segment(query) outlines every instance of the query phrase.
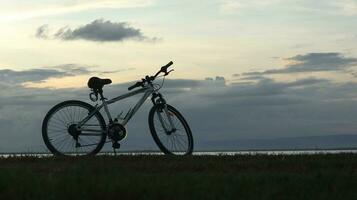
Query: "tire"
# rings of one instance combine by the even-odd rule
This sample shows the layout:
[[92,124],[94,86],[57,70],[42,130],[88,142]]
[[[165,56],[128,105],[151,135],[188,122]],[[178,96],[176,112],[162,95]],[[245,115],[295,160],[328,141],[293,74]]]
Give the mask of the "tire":
[[73,126],[89,114],[95,108],[89,104],[81,101],[71,100],[69,101],[65,101],[54,106],[45,116],[42,126],[42,136],[45,144],[50,151],[55,155],[94,155],[100,151],[106,140],[106,132],[105,134],[106,126],[105,121],[100,112],[95,113],[82,127],[90,126],[90,128],[101,132],[94,136],[84,135],[86,131],[75,132],[77,139],[80,144],[80,147],[76,147],[76,143],[75,136],[71,135],[70,126]]
[[[193,150],[193,145],[194,147],[192,133],[188,124],[182,115],[173,107],[169,105],[166,105],[172,120],[174,125],[177,130],[168,135],[165,131],[162,125],[159,120],[159,113],[164,113],[162,108],[164,105],[155,105],[150,110],[148,119],[150,131],[153,138],[155,142],[158,146],[162,152],[168,155],[191,155]],[[165,124],[169,122],[167,118]],[[183,147],[182,149],[178,149],[178,147]],[[165,121],[165,119],[162,120]]]

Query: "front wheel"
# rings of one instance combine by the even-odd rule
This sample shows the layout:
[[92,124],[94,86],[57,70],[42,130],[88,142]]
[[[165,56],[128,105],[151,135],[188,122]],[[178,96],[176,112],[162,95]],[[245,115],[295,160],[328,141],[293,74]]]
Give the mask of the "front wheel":
[[169,105],[165,104],[158,104],[151,108],[149,115],[148,121],[151,134],[154,140],[162,152],[166,154],[173,155],[188,155],[192,154],[193,148],[193,140],[192,133],[189,126],[183,116],[173,107]]

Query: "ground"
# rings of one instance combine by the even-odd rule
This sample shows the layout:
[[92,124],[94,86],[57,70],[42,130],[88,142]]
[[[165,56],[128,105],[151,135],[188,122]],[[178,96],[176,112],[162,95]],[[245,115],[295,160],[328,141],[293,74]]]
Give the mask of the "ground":
[[0,159],[0,199],[59,199],[63,200],[76,199],[185,199],[312,199],[357,199],[357,154],[346,154],[320,155],[261,155],[209,156],[170,157],[164,156],[101,156],[80,158],[50,157],[45,158],[31,157],[13,157]]

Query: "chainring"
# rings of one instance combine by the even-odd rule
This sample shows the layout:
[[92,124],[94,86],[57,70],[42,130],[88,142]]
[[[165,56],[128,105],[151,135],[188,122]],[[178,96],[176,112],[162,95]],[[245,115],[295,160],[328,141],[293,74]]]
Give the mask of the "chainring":
[[115,141],[119,141],[125,138],[127,134],[127,132],[124,126],[118,123],[112,123],[110,124],[109,125],[107,131],[109,138]]

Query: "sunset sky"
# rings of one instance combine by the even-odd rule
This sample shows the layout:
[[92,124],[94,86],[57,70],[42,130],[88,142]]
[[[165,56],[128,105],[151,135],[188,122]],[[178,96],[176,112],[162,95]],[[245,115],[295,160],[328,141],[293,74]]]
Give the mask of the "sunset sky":
[[[281,1],[277,0],[241,1],[156,1],[152,0],[116,1],[102,1],[94,0],[78,1],[68,0],[62,1],[50,0],[32,1],[17,0],[13,1],[3,1],[0,10],[1,37],[0,67],[16,70],[27,70],[73,64],[82,67],[92,67],[105,71],[128,70],[124,73],[116,73],[110,76],[117,82],[130,81],[140,75],[151,73],[159,66],[172,59],[176,64],[177,71],[174,78],[201,79],[218,75],[223,76],[230,82],[235,81],[232,75],[246,72],[282,68],[295,61],[288,59],[297,55],[311,53],[337,52],[346,57],[356,56],[357,30],[356,24],[357,8],[357,1]],[[118,23],[126,23],[125,27],[139,30],[143,39],[133,36],[107,40],[100,38],[96,41],[79,37],[72,40],[61,39],[54,36],[63,26],[73,30],[89,25],[96,20],[103,20],[98,23],[108,22],[108,26],[102,28],[110,34],[115,34],[116,28],[122,26]],[[55,80],[46,80],[46,86],[59,87],[63,84],[70,88],[72,80],[67,78],[63,81]],[[41,26],[45,26],[47,38],[36,37],[36,33]],[[334,73],[331,78],[346,80],[353,77]],[[302,74],[282,76],[278,78],[290,80]],[[76,76],[71,78],[77,80]]]
[[[146,75],[155,73],[160,67],[172,60],[175,71],[170,75],[167,87],[167,98],[182,111],[191,123],[199,147],[216,140],[237,140],[243,138],[267,138],[357,134],[357,0],[322,1],[300,0],[210,0],[204,1],[178,0],[21,0],[2,0],[0,6],[0,85],[3,89],[0,101],[0,151],[20,151],[43,149],[40,132],[42,120],[47,111],[55,104],[70,98],[88,101],[87,79],[92,76],[111,78],[114,84],[108,87],[108,97],[124,93],[128,84]],[[147,134],[128,131],[134,136],[128,138],[128,146],[151,140],[147,147],[154,144]],[[137,125],[133,124],[131,129],[147,131],[146,110],[137,119]],[[202,120],[208,121],[204,128],[199,124]]]

